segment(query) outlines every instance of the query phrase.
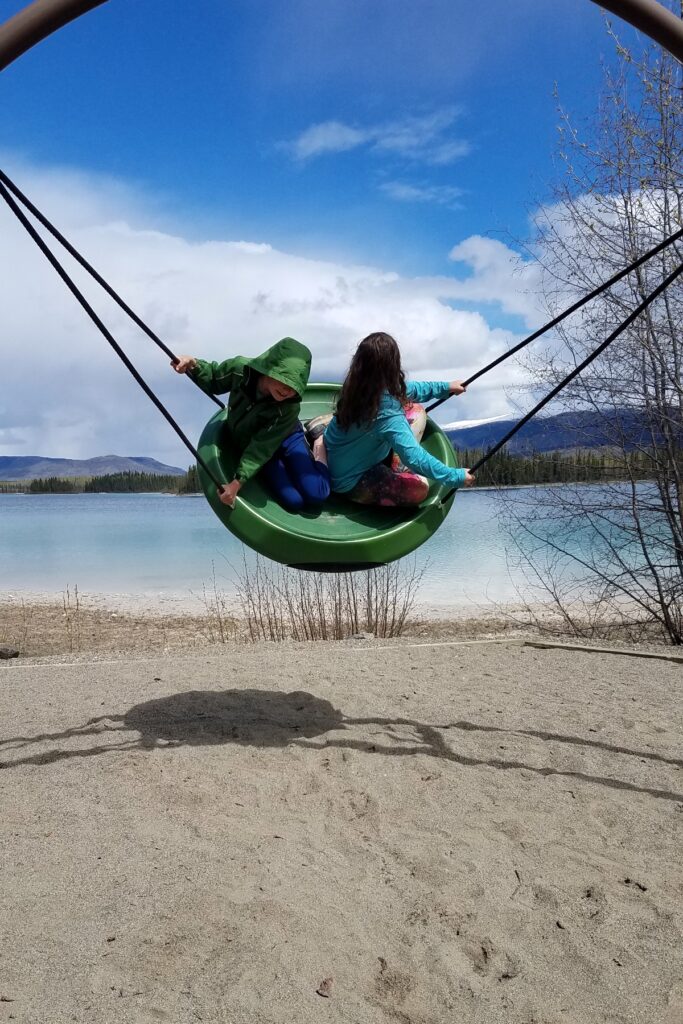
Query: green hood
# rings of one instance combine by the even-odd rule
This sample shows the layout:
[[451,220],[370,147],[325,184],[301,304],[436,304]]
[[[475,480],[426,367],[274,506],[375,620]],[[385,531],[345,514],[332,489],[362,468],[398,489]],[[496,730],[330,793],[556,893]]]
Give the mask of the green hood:
[[291,337],[287,337],[282,339],[258,356],[251,359],[245,359],[245,365],[259,373],[270,377],[294,389],[302,399],[309,378],[312,358],[310,350],[304,345]]

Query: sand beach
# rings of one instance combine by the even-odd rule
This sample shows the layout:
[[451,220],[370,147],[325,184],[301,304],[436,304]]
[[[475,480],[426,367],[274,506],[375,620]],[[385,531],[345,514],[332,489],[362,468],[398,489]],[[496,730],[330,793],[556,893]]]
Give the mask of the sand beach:
[[196,645],[194,649],[64,652],[0,662],[2,833],[0,1019],[20,1022],[280,1024],[318,1022],[429,1024],[678,1024],[683,1018],[683,718],[682,663],[662,658],[524,646],[520,638],[486,642],[424,640]]

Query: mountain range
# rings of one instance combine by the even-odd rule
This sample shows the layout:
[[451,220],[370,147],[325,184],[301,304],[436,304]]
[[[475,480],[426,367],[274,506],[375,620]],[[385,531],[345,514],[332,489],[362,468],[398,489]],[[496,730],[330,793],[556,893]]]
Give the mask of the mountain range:
[[[548,416],[539,416],[529,422],[508,444],[508,451],[519,455],[579,448],[586,449],[613,446],[620,429],[628,440],[626,447],[647,446],[651,441],[645,416],[636,410],[621,409],[599,413],[588,410],[570,411]],[[24,480],[49,477],[93,477],[122,472],[142,472],[158,475],[184,475],[185,470],[144,456],[127,456],[107,455],[84,460],[35,456],[0,456],[0,480]],[[503,437],[518,420],[499,417],[487,420],[454,422],[442,427],[456,449],[487,449]]]
[[[508,451],[515,454],[527,454],[579,448],[586,449],[614,446],[621,433],[627,440],[625,446],[628,450],[641,445],[646,447],[652,443],[645,415],[633,409],[617,409],[598,413],[590,410],[570,411],[548,416],[538,416],[525,425],[508,443]],[[499,441],[517,422],[517,418],[496,418],[489,420],[446,424],[442,427],[456,449],[487,449]]]
[[68,478],[73,477],[96,477],[114,473],[129,472],[141,472],[156,475],[166,475],[183,476],[186,470],[177,467],[163,464],[154,459],[142,456],[128,456],[106,455],[83,460],[37,456],[0,456],[0,480],[9,480],[13,481],[52,477]]

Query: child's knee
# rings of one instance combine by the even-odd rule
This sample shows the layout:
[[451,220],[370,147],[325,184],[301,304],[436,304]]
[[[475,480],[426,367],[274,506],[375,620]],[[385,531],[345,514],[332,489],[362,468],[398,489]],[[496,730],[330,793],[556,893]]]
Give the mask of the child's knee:
[[305,503],[310,506],[318,506],[323,504],[329,497],[331,490],[329,482],[323,479],[318,479],[307,483],[302,486],[302,498]]
[[429,481],[423,476],[416,474],[406,474],[401,486],[401,504],[411,505],[419,505],[427,498],[430,486]]
[[422,476],[418,476],[417,478],[419,482],[418,489],[419,498],[419,502],[425,501],[429,493],[430,485],[429,480]]
[[288,511],[294,513],[301,512],[304,508],[306,503],[304,497],[298,491],[293,488],[289,488],[278,495],[279,503]]

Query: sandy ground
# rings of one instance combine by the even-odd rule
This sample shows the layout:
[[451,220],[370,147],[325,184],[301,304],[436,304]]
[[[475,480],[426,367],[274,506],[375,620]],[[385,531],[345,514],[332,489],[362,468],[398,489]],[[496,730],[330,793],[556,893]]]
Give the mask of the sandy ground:
[[679,1024],[683,1019],[683,665],[661,660],[495,644],[434,646],[359,642],[233,646],[129,659],[0,662],[0,801],[0,1022],[291,1024],[342,1022],[350,1024]]

